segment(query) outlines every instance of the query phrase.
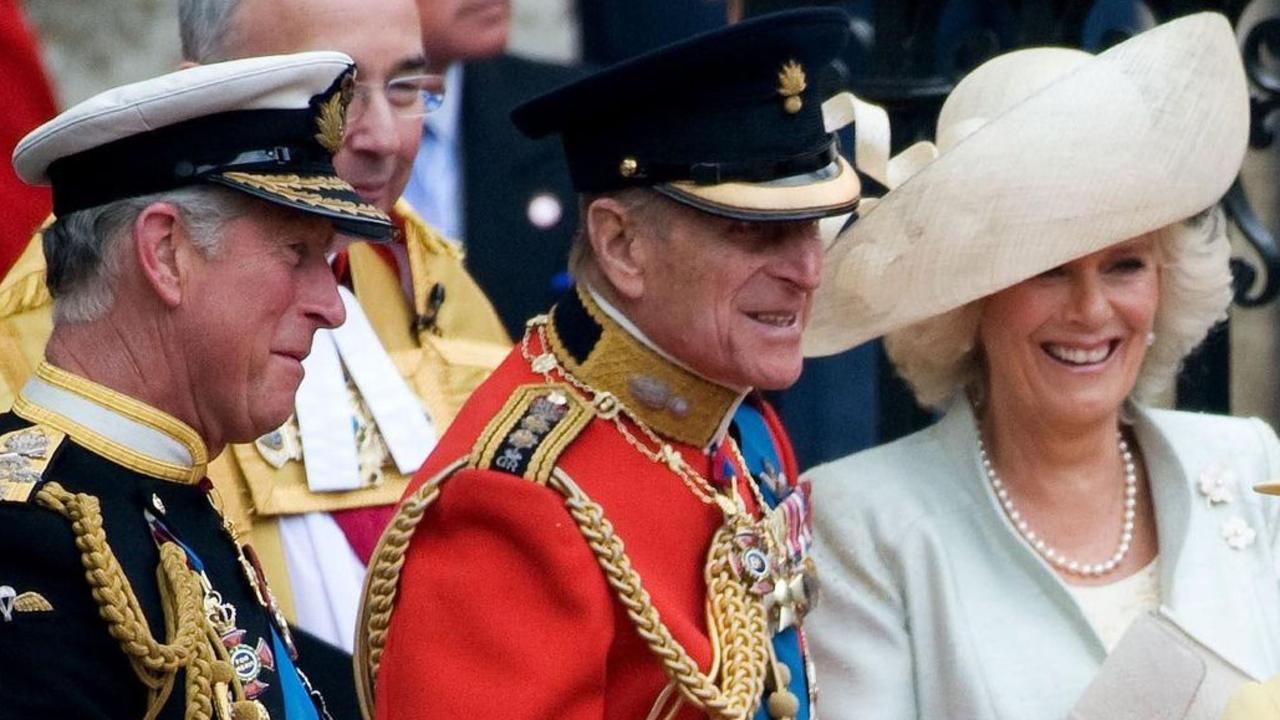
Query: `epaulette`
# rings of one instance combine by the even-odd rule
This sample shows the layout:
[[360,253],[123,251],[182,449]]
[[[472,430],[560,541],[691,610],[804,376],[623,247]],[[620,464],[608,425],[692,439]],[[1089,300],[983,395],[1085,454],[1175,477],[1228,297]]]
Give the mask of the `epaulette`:
[[589,423],[595,414],[591,405],[568,385],[559,383],[537,383],[519,386],[510,396],[504,406],[488,424],[471,451],[468,467],[497,470],[545,484],[553,471],[560,456]]
[[28,503],[42,481],[42,474],[58,448],[65,439],[65,434],[48,426],[35,425],[0,435],[0,503]]

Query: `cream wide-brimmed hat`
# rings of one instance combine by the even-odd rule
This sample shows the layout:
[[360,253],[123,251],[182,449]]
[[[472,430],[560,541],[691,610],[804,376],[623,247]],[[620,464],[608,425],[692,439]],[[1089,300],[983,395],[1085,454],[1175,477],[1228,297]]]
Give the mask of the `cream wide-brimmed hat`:
[[[858,138],[859,157],[876,155],[863,145],[881,145],[880,161],[866,170],[891,190],[875,204],[865,201],[857,220],[842,232],[828,252],[805,341],[806,355],[831,355],[893,330],[958,307],[1074,259],[1195,215],[1219,201],[1238,173],[1247,144],[1249,117],[1246,79],[1232,29],[1224,16],[1203,12],[1166,23],[1134,37],[1097,56],[1062,48],[1035,48],[1008,53],[979,66],[956,86],[941,109],[935,144],[918,143],[892,159],[887,158],[887,129]],[[859,132],[878,126],[861,117],[873,113],[851,96],[841,94],[823,106],[830,123],[857,114]]]

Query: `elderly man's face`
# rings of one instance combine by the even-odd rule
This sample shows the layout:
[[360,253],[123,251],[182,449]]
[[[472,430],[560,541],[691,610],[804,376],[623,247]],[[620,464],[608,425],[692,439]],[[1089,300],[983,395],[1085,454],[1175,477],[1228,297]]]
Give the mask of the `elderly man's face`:
[[350,183],[364,199],[389,213],[406,186],[422,134],[422,117],[402,117],[387,100],[382,90],[390,80],[423,74],[425,68],[417,10],[413,0],[243,0],[233,20],[235,29],[228,52],[235,57],[331,49],[349,54],[357,64],[361,111],[349,118],[343,147],[333,160],[338,174]]
[[293,411],[295,393],[303,375],[301,361],[309,352],[316,329],[336,327],[346,318],[326,256],[335,236],[329,221],[254,201],[253,211],[224,225],[218,250],[210,259],[197,254],[189,274],[179,312],[181,331],[202,426],[217,429],[217,435],[231,442],[247,442],[282,424]]
[[639,259],[644,268],[644,293],[635,306],[632,319],[651,340],[704,377],[729,386],[780,389],[793,384],[802,370],[801,338],[821,273],[822,249],[816,222],[742,222],[719,217],[667,202],[670,212],[664,228],[640,228],[639,233],[653,233],[653,237],[642,241]]

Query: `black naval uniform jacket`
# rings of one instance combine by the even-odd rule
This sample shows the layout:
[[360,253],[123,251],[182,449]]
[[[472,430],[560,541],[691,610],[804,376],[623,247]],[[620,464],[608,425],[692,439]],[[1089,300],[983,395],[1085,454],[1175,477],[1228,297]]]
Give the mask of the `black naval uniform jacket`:
[[[225,644],[244,685],[273,719],[317,717],[316,706],[297,688],[305,686],[275,638],[282,637],[265,605],[259,602],[230,532],[210,500],[204,474],[206,450],[196,432],[169,415],[45,363],[17,398],[13,410],[0,416],[0,718],[53,719],[143,718],[148,695],[117,639],[112,636],[90,586],[72,522],[38,498],[40,489],[55,482],[67,491],[97,498],[106,542],[118,560],[156,642],[168,643],[159,579],[160,555],[155,534],[162,527],[202,564],[212,593],[235,608],[235,627],[244,631]],[[183,669],[177,671],[173,688],[158,718],[182,718],[188,700]],[[293,687],[293,712],[286,714],[285,685]],[[41,435],[50,441],[43,455],[33,437]],[[299,697],[309,706],[297,713]],[[293,675],[283,682],[282,671]]]

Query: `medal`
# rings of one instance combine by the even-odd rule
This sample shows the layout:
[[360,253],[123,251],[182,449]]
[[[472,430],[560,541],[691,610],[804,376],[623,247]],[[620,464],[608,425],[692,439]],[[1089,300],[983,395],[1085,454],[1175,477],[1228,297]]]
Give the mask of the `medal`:
[[221,636],[222,645],[228,650],[230,663],[242,686],[246,696],[250,699],[257,699],[270,685],[258,678],[263,670],[271,671],[275,669],[274,656],[264,639],[259,637],[255,646],[250,646],[244,642],[245,630],[233,628]]

